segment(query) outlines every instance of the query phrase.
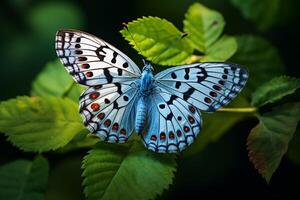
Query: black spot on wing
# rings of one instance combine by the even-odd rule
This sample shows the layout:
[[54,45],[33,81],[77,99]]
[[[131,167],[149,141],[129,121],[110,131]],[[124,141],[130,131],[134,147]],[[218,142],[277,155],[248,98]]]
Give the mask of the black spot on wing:
[[176,75],[175,72],[172,72],[171,75],[172,78],[175,79],[178,77]]
[[117,88],[117,92],[121,95],[123,93],[121,89],[121,84],[119,83],[114,83]]
[[100,46],[96,51],[97,56],[101,62],[102,61],[103,61],[105,57],[106,56],[99,53],[101,52],[105,54],[107,53],[102,49],[107,48],[107,46]]
[[113,107],[114,109],[118,109],[118,103],[115,101],[114,100]]
[[105,77],[106,77],[107,83],[112,83],[113,79],[113,77],[111,75],[109,70],[105,68],[103,69],[104,73]]
[[124,68],[127,68],[128,67],[128,63],[126,61],[123,65]]
[[173,117],[173,113],[169,113],[166,118],[166,120],[170,120],[171,121]]
[[185,72],[184,79],[188,80],[189,79],[189,75],[190,69],[189,68],[185,68]]
[[191,87],[192,88],[190,88],[185,92],[183,94],[183,98],[186,102],[190,97],[193,93],[194,93],[195,89]]
[[122,76],[123,72],[123,70],[119,68],[117,70],[119,76]]
[[178,80],[175,85],[175,88],[178,89],[180,88],[181,84],[180,80],[179,82]]
[[166,102],[168,105],[173,104],[173,101],[178,98],[176,95],[171,95],[170,99]]
[[115,64],[116,62],[116,58],[118,55],[118,53],[117,52],[113,52],[113,57],[111,61],[111,62]]

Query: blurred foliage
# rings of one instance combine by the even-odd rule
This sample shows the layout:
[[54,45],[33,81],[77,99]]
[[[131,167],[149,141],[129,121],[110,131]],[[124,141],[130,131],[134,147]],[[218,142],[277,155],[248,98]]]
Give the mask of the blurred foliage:
[[299,146],[300,142],[300,127],[299,127],[300,125],[298,124],[298,127],[295,133],[294,132],[294,136],[292,140],[289,145],[288,153],[287,153],[289,158],[294,162],[299,165],[300,165],[300,144]]
[[250,96],[252,92],[256,90],[260,85],[271,79],[275,76],[281,75],[284,71],[284,66],[277,49],[271,44],[263,38],[251,35],[242,35],[236,37],[238,44],[238,50],[236,54],[230,59],[231,61],[247,67],[249,71],[249,79],[247,83],[247,87],[246,87],[244,92],[249,96]]
[[17,160],[7,164],[0,167],[0,199],[15,200],[27,200],[32,199],[39,200],[43,200],[48,180],[48,172],[49,168],[47,160],[41,156],[37,156],[33,161],[23,160]]
[[240,10],[245,18],[254,21],[257,25],[259,29],[264,30],[268,29],[271,25],[273,25],[276,20],[277,16],[279,13],[280,4],[281,0],[263,0],[265,1],[257,0],[230,0],[233,4],[235,6],[240,9]]
[[[277,35],[272,32],[275,27],[283,26],[283,29],[292,29],[298,12],[296,0],[267,0],[263,1],[251,0],[231,0],[225,1],[203,0],[204,4],[196,3],[192,0],[175,2],[170,0],[155,2],[151,0],[135,1],[135,7],[124,8],[129,2],[119,2],[121,21],[117,21],[111,13],[116,7],[104,10],[106,3],[101,1],[101,7],[93,6],[96,2],[81,2],[77,4],[69,2],[53,1],[43,1],[39,2],[14,0],[3,4],[1,16],[10,17],[9,7],[16,16],[8,22],[0,17],[0,22],[3,26],[0,53],[4,57],[0,71],[2,78],[2,99],[31,92],[32,97],[19,97],[0,102],[0,130],[13,145],[24,151],[37,152],[51,151],[45,156],[53,162],[53,156],[63,157],[62,161],[51,167],[47,190],[48,163],[46,158],[39,156],[32,161],[24,160],[17,160],[0,167],[0,199],[43,199],[46,191],[46,199],[82,199],[85,194],[88,199],[154,199],[163,194],[173,182],[177,166],[175,155],[154,154],[143,147],[140,140],[135,138],[124,145],[113,145],[99,142],[99,138],[90,135],[81,122],[77,107],[78,98],[84,87],[76,85],[57,60],[45,65],[46,61],[54,59],[54,36],[56,31],[63,28],[82,29],[87,26],[92,31],[112,38],[107,42],[116,42],[116,29],[124,20],[135,19],[136,15],[128,15],[134,10],[142,16],[167,16],[173,23],[158,17],[142,17],[128,23],[127,27],[131,34],[125,29],[121,30],[123,37],[142,55],[160,65],[176,65],[204,61],[231,61],[247,67],[250,73],[250,78],[244,91],[228,106],[233,112],[218,112],[212,115],[203,113],[203,129],[194,144],[186,150],[178,160],[179,163],[189,162],[192,167],[183,173],[191,175],[196,183],[200,179],[209,182],[215,180],[216,175],[224,179],[228,171],[235,171],[232,161],[236,159],[227,155],[237,154],[227,145],[223,151],[227,156],[214,155],[214,151],[205,151],[215,142],[233,130],[238,136],[247,134],[247,128],[234,129],[238,123],[256,117],[260,123],[252,129],[248,137],[248,152],[250,160],[268,183],[288,149],[288,158],[299,164],[299,126],[295,134],[300,115],[299,104],[299,79],[282,75],[286,73],[296,76],[297,68],[286,67],[287,59],[281,59],[282,54],[296,60],[294,51],[286,53],[282,48],[289,39],[286,35],[280,37],[286,40],[278,42]],[[78,152],[86,153],[86,149],[91,149],[81,164],[82,157]],[[250,109],[246,112],[234,112],[241,107]],[[83,189],[80,189],[81,175],[80,164],[82,167]],[[199,156],[201,160],[200,165],[192,161]],[[92,22],[97,24],[96,28],[91,27]],[[72,153],[77,155],[68,159]],[[181,37],[187,32],[187,37]]]

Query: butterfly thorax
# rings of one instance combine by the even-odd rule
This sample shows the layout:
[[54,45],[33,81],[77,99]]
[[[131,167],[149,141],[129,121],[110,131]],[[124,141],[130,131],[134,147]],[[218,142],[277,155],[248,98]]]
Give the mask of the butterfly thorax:
[[140,91],[139,99],[137,103],[137,109],[135,125],[135,131],[140,134],[145,126],[147,116],[148,108],[147,103],[148,99],[152,92],[154,87],[153,80],[154,80],[153,75],[153,69],[151,65],[151,64],[146,63],[143,69],[143,71],[140,80],[139,87],[140,85]]
[[153,69],[151,65],[152,64],[146,64],[143,69],[143,71],[140,80],[140,91],[143,96],[148,96],[153,88],[153,73]]

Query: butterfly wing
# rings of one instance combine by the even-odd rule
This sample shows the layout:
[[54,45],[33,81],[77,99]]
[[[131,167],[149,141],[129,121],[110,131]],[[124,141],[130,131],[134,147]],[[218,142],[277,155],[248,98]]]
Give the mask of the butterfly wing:
[[200,110],[208,112],[213,112],[217,110],[221,107],[229,103],[242,89],[245,85],[248,78],[248,74],[247,70],[235,64],[219,62],[215,62],[213,63],[198,63],[170,68],[159,73],[154,77],[157,86],[182,99],[193,105]]
[[149,122],[145,133],[142,137],[144,143],[147,148],[157,152],[176,152],[184,150],[188,146],[193,143],[197,135],[201,131],[202,121],[200,111],[213,112],[230,102],[241,90],[245,85],[248,77],[248,73],[245,69],[241,68],[237,65],[228,63],[197,63],[195,64],[187,65],[170,68],[161,72],[154,77],[155,80],[156,90],[150,99],[149,105],[152,105],[149,109]]
[[194,106],[173,94],[170,93],[164,89],[160,88],[151,96],[149,100],[148,105],[150,105],[148,118],[149,122],[146,129],[145,134],[142,135],[142,139],[145,146],[149,149],[153,151],[163,153],[167,152],[169,153],[173,153],[184,150],[188,146],[193,143],[195,139],[201,128],[202,120],[200,113]]
[[75,30],[61,30],[56,33],[56,53],[67,70],[77,83],[89,86],[93,86],[101,84],[123,82],[133,80],[140,76],[141,72],[135,63],[128,57],[116,48],[104,41],[90,34]]
[[84,124],[90,131],[94,133],[98,136],[103,140],[109,142],[116,142],[121,143],[125,142],[134,130],[134,123],[135,119],[137,95],[138,89],[134,82],[123,82],[122,84],[118,83],[113,83],[101,85],[90,87],[81,95],[80,100],[80,112],[84,119]]
[[110,142],[125,142],[132,132],[134,127],[137,93],[138,89],[134,81],[140,77],[141,73],[139,69],[133,61],[124,54],[114,47],[106,42],[90,34],[75,30],[62,30],[57,32],[56,37],[56,51],[59,58],[75,81],[86,86],[90,86],[80,97],[80,108],[79,110],[82,115],[84,120],[84,124],[89,130],[97,135],[104,140]]

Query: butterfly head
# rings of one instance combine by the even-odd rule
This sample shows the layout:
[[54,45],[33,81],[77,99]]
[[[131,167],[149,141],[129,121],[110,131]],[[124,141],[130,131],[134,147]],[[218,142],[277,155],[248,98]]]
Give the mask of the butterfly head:
[[143,58],[144,68],[143,66],[143,71],[149,71],[153,72],[154,70],[154,69],[150,62],[149,62],[144,59]]

